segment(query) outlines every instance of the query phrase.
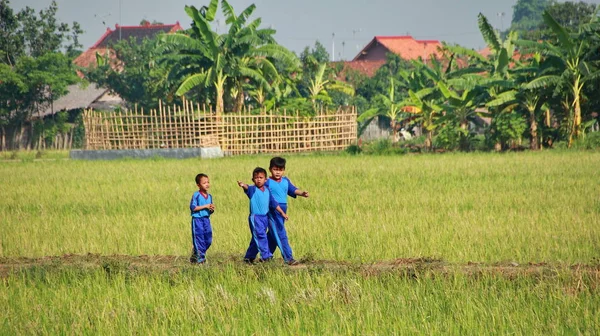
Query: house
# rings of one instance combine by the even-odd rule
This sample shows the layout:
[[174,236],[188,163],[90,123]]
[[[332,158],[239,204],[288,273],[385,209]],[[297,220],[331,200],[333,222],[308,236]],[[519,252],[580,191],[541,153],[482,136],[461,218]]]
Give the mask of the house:
[[[114,57],[114,53],[111,52],[111,46],[117,43],[121,40],[133,40],[139,43],[145,38],[152,38],[161,33],[173,33],[183,29],[178,22],[174,24],[162,25],[164,24],[154,25],[148,23],[138,26],[120,26],[117,24],[114,29],[107,28],[105,32],[94,45],[74,59],[73,63],[79,67],[84,68],[92,67],[96,65],[96,54],[107,55]],[[122,98],[110,93],[108,89],[96,87],[95,83],[91,83],[85,87],[75,85],[68,87],[69,93],[52,103],[48,108],[33,116],[42,118],[62,110],[71,110],[85,108],[112,109],[122,104]],[[79,72],[78,73],[83,79],[83,74]]]
[[145,38],[152,38],[161,33],[173,33],[182,29],[178,21],[174,24],[166,25],[153,25],[149,23],[139,26],[122,26],[116,25],[113,31],[109,27],[101,38],[90,48],[75,59],[73,63],[81,67],[85,68],[96,65],[96,53],[105,54],[109,50],[111,46],[117,43],[121,40],[129,40],[132,38],[139,43]]
[[442,54],[440,50],[442,46],[441,42],[437,40],[415,40],[412,36],[407,35],[403,36],[376,36],[356,55],[352,61],[343,62],[342,70],[339,77],[344,77],[343,73],[350,69],[361,73],[370,77],[372,77],[381,66],[385,64],[387,53],[393,53],[406,60],[415,60],[420,58],[426,62],[433,58],[441,58]]

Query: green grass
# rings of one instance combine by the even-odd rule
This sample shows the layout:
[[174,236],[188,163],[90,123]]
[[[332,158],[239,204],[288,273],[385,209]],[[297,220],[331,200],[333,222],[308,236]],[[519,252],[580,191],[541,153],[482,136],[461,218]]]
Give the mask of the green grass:
[[[455,154],[389,157],[349,156],[293,156],[289,158],[288,175],[294,183],[310,192],[311,198],[290,200],[288,229],[296,257],[367,262],[377,260],[423,256],[439,258],[452,262],[542,261],[587,262],[598,256],[600,248],[600,201],[598,197],[600,153],[578,152],[513,154]],[[217,211],[212,218],[215,240],[211,252],[242,254],[249,240],[247,221],[248,201],[235,182],[238,178],[250,183],[250,174],[255,165],[268,166],[268,156],[255,156],[214,160],[82,161],[16,162],[0,163],[0,183],[3,195],[0,212],[2,218],[0,256],[40,256],[72,253],[185,255],[190,248],[188,203],[195,189],[194,176],[201,171],[209,174]]]
[[595,334],[600,324],[600,314],[596,289],[575,290],[581,281],[584,286],[598,282],[587,276],[564,274],[544,278],[526,277],[511,279],[491,274],[475,276],[453,273],[440,276],[429,273],[384,272],[372,277],[352,270],[313,269],[306,271],[296,271],[279,267],[243,267],[227,265],[222,268],[202,268],[184,267],[178,273],[162,272],[86,271],[76,268],[50,272],[42,268],[34,268],[5,279],[0,287],[0,302],[6,309],[0,328],[1,334],[190,334],[198,332],[241,335],[256,334],[278,335],[285,334],[399,334],[412,333],[439,334],[535,334]]
[[24,151],[0,151],[0,160],[21,160],[25,161],[40,160],[52,160],[67,159],[69,156],[69,150],[48,150],[40,151],[34,150],[28,151],[22,150]]
[[[37,161],[29,160],[0,162],[2,197],[0,204],[0,265],[14,258],[77,254],[170,255],[187,257],[191,246],[188,203],[196,188],[193,178],[199,171],[210,175],[216,211],[212,219],[215,240],[208,253],[209,267],[177,265],[169,269],[141,269],[125,264],[82,265],[36,264],[0,274],[0,305],[6,307],[0,317],[0,334],[188,334],[193,333],[264,334],[595,334],[600,327],[599,273],[600,229],[600,152],[545,151],[533,153],[372,156],[297,155],[288,157],[287,174],[296,185],[310,192],[311,198],[290,200],[288,231],[296,259],[336,261],[338,268],[316,264],[297,269],[275,265],[246,267],[240,261],[249,241],[247,221],[248,202],[235,180],[249,181],[253,167],[268,165],[268,155],[204,160]],[[368,274],[359,265],[404,258],[436,258],[449,265],[526,263],[549,263],[546,272],[511,276],[502,272],[474,273],[460,271],[388,269]],[[573,264],[596,265],[581,273],[568,266]]]

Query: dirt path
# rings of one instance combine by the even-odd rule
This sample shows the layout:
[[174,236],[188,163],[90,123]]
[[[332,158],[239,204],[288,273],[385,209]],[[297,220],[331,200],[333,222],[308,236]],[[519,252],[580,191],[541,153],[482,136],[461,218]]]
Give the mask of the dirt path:
[[[376,275],[384,272],[399,271],[409,275],[427,272],[433,272],[442,274],[460,272],[473,275],[482,274],[496,274],[509,277],[543,275],[549,276],[568,273],[579,274],[589,274],[600,279],[600,264],[577,264],[573,265],[540,263],[518,264],[509,262],[505,263],[486,264],[480,263],[452,264],[439,260],[424,258],[400,258],[394,260],[363,264],[328,260],[301,260],[299,265],[291,266],[286,266],[279,260],[265,264],[245,265],[237,255],[214,255],[211,259],[209,264],[194,267],[223,267],[224,265],[237,264],[241,267],[288,267],[299,270],[311,268],[338,269],[344,269],[356,271],[366,275]],[[95,269],[96,268],[129,270],[174,271],[191,266],[187,257],[179,256],[157,255],[150,256],[146,255],[135,256],[125,255],[108,255],[90,254],[82,255],[68,254],[61,256],[52,256],[36,258],[15,257],[11,258],[0,257],[0,278],[4,278],[11,273],[38,267],[43,267],[49,269],[58,269],[70,267]]]

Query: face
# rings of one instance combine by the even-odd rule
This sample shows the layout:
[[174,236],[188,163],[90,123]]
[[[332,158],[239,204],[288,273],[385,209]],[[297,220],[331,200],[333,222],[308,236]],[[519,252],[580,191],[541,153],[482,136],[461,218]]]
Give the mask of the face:
[[200,183],[198,185],[199,189],[204,192],[208,191],[209,187],[210,189],[210,185],[209,178],[207,177],[203,177],[200,179]]
[[265,174],[261,173],[257,173],[253,175],[253,181],[256,186],[256,187],[261,188],[264,186],[266,179],[266,178]]
[[271,173],[271,177],[276,180],[278,180],[282,178],[285,172],[285,168],[273,167],[269,169]]

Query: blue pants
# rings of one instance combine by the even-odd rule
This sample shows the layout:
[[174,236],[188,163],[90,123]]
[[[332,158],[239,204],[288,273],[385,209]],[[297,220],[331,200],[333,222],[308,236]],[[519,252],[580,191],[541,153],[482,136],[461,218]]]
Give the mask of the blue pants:
[[[274,253],[278,246],[285,262],[289,261],[293,259],[292,249],[289,243],[285,227],[285,219],[278,212],[274,211],[269,211],[269,229],[267,233],[267,236],[270,253]],[[279,205],[286,214],[287,212],[287,203],[279,203]]]
[[192,239],[194,254],[198,262],[203,262],[206,258],[206,252],[212,243],[212,230],[210,221],[209,217],[192,217],[192,222],[191,226],[192,232]]
[[267,237],[266,231],[269,224],[269,220],[267,215],[252,215],[252,213],[249,217],[249,225],[252,237],[249,246],[245,255],[245,259],[255,259],[259,251],[262,259],[267,259],[272,257],[272,253],[270,252]]

